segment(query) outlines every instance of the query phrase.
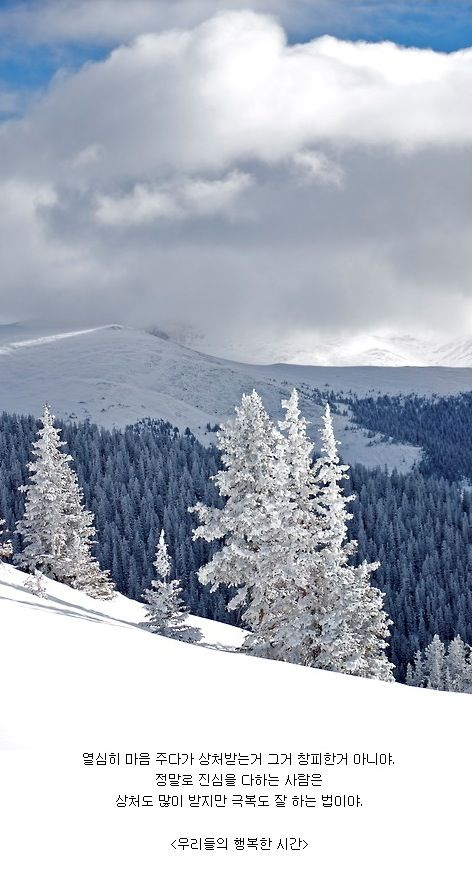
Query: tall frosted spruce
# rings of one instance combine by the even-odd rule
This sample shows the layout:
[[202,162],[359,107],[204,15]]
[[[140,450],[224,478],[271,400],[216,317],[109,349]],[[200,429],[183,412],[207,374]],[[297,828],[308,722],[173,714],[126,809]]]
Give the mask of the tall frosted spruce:
[[290,520],[287,466],[284,459],[284,439],[271,422],[257,393],[253,391],[250,395],[244,395],[233,419],[223,425],[218,434],[218,444],[222,454],[223,467],[214,478],[219,493],[228,500],[223,508],[208,507],[200,503],[190,510],[196,514],[200,523],[194,532],[194,539],[202,538],[208,542],[224,539],[224,545],[198,573],[199,580],[214,592],[221,584],[233,588],[235,593],[228,605],[230,611],[243,606],[242,618],[251,632],[244,642],[245,651],[262,656],[276,658],[283,656],[274,640],[274,632],[279,622],[280,594],[292,582],[294,569],[291,565],[293,550],[287,548],[287,531]]
[[28,464],[30,479],[27,485],[19,488],[26,493],[24,517],[17,523],[16,529],[21,536],[23,550],[15,556],[15,563],[29,571],[39,570],[46,575],[80,590],[98,599],[108,599],[114,596],[114,586],[107,571],[101,570],[97,561],[92,554],[92,547],[96,533],[93,522],[93,514],[84,508],[83,495],[75,473],[70,466],[71,456],[63,451],[64,442],[60,438],[60,430],[54,426],[54,418],[46,404],[44,408],[37,440],[33,445],[33,461]]
[[298,392],[293,388],[290,398],[281,402],[286,415],[278,427],[285,437],[283,443],[283,459],[287,468],[290,523],[286,530],[286,549],[291,555],[292,579],[279,591],[277,625],[274,635],[274,645],[278,646],[285,661],[313,666],[319,649],[320,623],[320,610],[323,576],[320,550],[324,540],[324,522],[319,510],[320,487],[316,479],[313,463],[314,446],[307,434],[307,421],[300,413]]
[[201,633],[198,628],[192,627],[185,623],[188,615],[181,596],[182,590],[179,581],[170,579],[172,565],[167,546],[163,528],[158,542],[154,564],[159,579],[151,581],[151,588],[146,590],[143,595],[147,605],[146,615],[147,620],[142,626],[153,632],[174,639],[186,642],[195,642],[201,639]]
[[388,643],[390,621],[383,608],[383,593],[371,584],[371,576],[379,564],[364,562],[355,568],[348,560],[356,550],[357,542],[348,540],[347,523],[351,516],[345,507],[354,498],[345,496],[340,483],[347,478],[348,467],[340,463],[330,409],[328,404],[325,409],[321,434],[322,448],[320,457],[315,466],[316,479],[320,487],[318,510],[322,516],[324,524],[324,542],[321,554],[322,584],[322,598],[320,604],[320,636],[315,649],[313,666],[355,675],[393,681],[392,672],[394,668],[385,653]]
[[218,436],[224,468],[214,477],[218,490],[227,500],[223,510],[198,504],[193,510],[201,521],[193,536],[212,542],[223,538],[223,546],[199,572],[200,581],[215,590],[222,584],[233,587],[237,592],[228,605],[229,610],[244,604],[243,618],[250,630],[243,648],[254,654],[367,677],[391,680],[393,667],[385,655],[390,623],[382,607],[383,594],[370,584],[370,576],[377,565],[364,563],[354,568],[348,561],[357,544],[347,540],[348,502],[340,486],[348,468],[340,464],[329,407],[325,412],[322,436],[322,458],[312,465],[313,446],[307,435],[305,419],[300,414],[297,391],[293,391],[289,400],[282,402],[287,414],[277,430],[271,423],[256,392],[244,396],[233,420],[223,426]]

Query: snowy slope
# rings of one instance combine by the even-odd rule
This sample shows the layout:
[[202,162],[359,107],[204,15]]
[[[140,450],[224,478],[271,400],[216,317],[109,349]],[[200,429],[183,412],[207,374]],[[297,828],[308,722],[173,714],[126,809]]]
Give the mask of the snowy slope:
[[[260,393],[269,412],[275,419],[281,416],[280,399],[287,397],[293,385],[299,388],[303,413],[312,424],[311,433],[316,442],[321,410],[313,400],[313,389],[331,387],[337,392],[353,391],[361,395],[378,392],[432,394],[472,390],[472,369],[351,367],[347,368],[312,367],[283,364],[267,366],[245,364],[212,357],[143,331],[113,325],[73,332],[57,331],[53,334],[15,327],[0,329],[0,410],[39,414],[46,400],[58,417],[74,420],[90,419],[107,427],[121,427],[147,416],[165,419],[182,429],[188,427],[204,442],[215,438],[205,430],[207,423],[214,425],[231,416],[243,393],[255,389]],[[379,464],[407,471],[421,454],[416,447],[372,442],[362,430],[352,429],[349,417],[335,417],[337,436],[341,440],[343,454],[348,463],[360,462],[372,467]]]
[[249,362],[283,362],[289,364],[336,367],[355,367],[366,366],[389,367],[472,367],[472,339],[468,337],[459,337],[446,341],[434,337],[384,334],[370,334],[337,337],[327,341],[306,332],[292,335],[287,339],[268,337],[264,340],[243,337],[236,342],[207,335],[190,327],[174,326],[168,330],[169,335],[185,345],[217,355],[236,358]]
[[[118,627],[137,628],[146,620],[146,608],[144,604],[126,597],[118,592],[112,600],[96,601],[84,593],[52,580],[44,579],[47,597],[39,598],[28,591],[24,585],[29,576],[8,564],[0,562],[0,587],[2,599],[6,598],[9,593],[10,602],[15,599],[16,604],[26,608],[31,607],[45,610],[56,616],[65,611],[69,617]],[[198,646],[212,646],[219,649],[231,651],[240,647],[245,635],[245,631],[230,625],[195,616],[189,615],[188,624],[201,630],[203,636]]]
[[[0,340],[0,409],[12,412],[39,414],[46,400],[57,416],[71,420],[88,418],[107,427],[121,427],[147,416],[168,420],[183,430],[188,426],[203,442],[215,437],[206,432],[206,423],[217,424],[232,414],[243,393],[256,389],[261,395],[270,414],[275,417],[281,416],[280,400],[287,396],[294,385],[300,387],[303,412],[312,424],[312,435],[316,437],[322,410],[312,400],[312,387],[325,387],[330,380],[344,388],[348,387],[351,378],[366,391],[375,386],[382,387],[382,380],[399,371],[340,373],[323,368],[271,367],[245,365],[208,356],[145,332],[112,325],[98,329],[50,334],[25,331],[20,337],[16,325],[11,334],[4,328]],[[415,447],[390,446],[385,444],[370,446],[365,432],[348,429],[349,421],[342,416],[334,422],[348,463],[357,461],[370,465],[382,464],[407,470],[420,455]],[[472,386],[472,370],[444,370],[444,390],[456,390]],[[422,392],[437,384],[433,371],[418,370],[409,372],[409,386]]]
[[[472,697],[431,691],[349,677],[168,640],[136,628],[140,607],[122,598],[109,604],[93,601],[59,584],[49,583],[50,597],[44,601],[24,592],[22,573],[0,564],[0,770],[3,784],[0,794],[0,866],[9,873],[37,870],[49,873],[110,870],[114,873],[151,869],[172,871],[221,869],[237,871],[243,862],[249,870],[325,869],[392,873],[402,867],[435,871],[461,869],[468,850],[468,797],[472,771],[469,743]],[[297,752],[392,752],[395,766],[316,766],[308,769],[322,773],[322,789],[287,788],[281,791],[290,798],[285,809],[246,806],[214,809],[116,808],[117,795],[179,794],[179,789],[156,788],[155,767],[82,767],[82,752],[144,752],[193,752],[292,753],[292,765],[252,768],[286,776],[298,771]],[[169,843],[178,836],[294,836],[304,838],[310,846],[292,860],[286,853],[253,857],[227,852],[176,856]],[[360,795],[363,806],[355,809],[293,807],[292,795]],[[239,788],[239,793],[274,796],[274,789]],[[217,630],[221,644],[235,642],[225,625]],[[219,789],[219,793],[232,795],[235,789]],[[196,788],[191,794],[208,793],[208,789]],[[441,833],[439,841],[426,836]]]

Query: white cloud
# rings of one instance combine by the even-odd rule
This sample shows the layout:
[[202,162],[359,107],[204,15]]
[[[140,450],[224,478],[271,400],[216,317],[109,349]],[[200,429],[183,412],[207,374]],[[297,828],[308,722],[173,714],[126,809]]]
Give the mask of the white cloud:
[[73,155],[70,161],[70,165],[74,169],[97,163],[103,158],[103,148],[98,144],[91,144],[80,150],[77,154]]
[[43,210],[53,208],[57,202],[57,194],[50,185],[35,185],[19,180],[10,180],[0,185],[0,196],[2,207],[0,214],[0,262],[2,266],[2,291],[0,295],[0,313],[26,319],[31,313],[50,315],[55,309],[63,314],[77,305],[77,312],[82,304],[80,297],[74,303],[74,296],[78,289],[93,288],[95,293],[102,289],[104,276],[109,277],[110,272],[105,262],[91,261],[81,240],[72,244],[50,235],[40,216]]
[[[303,154],[356,146],[387,146],[402,150],[471,144],[472,49],[445,56],[428,50],[406,49],[390,44],[345,43],[327,36],[295,47],[287,45],[283,31],[273,20],[248,12],[221,14],[192,30],[143,35],[130,45],[117,48],[106,61],[88,65],[77,74],[59,78],[44,99],[37,102],[22,122],[3,130],[0,143],[7,172],[24,158],[25,172],[60,174],[63,168],[70,185],[70,159],[79,153],[87,156],[89,148],[101,150],[100,184],[152,180],[173,174],[219,174],[251,161],[273,164]],[[96,166],[89,166],[90,178],[98,179]],[[87,177],[84,161],[79,171]]]
[[179,216],[179,210],[174,198],[167,193],[159,190],[152,190],[143,185],[136,184],[130,194],[121,197],[99,196],[97,205],[96,216],[99,222],[106,225],[121,226],[145,224],[160,218],[171,218]]
[[472,50],[447,55],[384,44],[347,43],[326,36],[301,45],[289,45],[278,23],[250,12],[229,12],[191,29],[145,35],[76,73],[58,77],[47,94],[30,105],[23,118],[0,125],[0,186],[10,194],[2,200],[5,270],[0,311],[6,298],[20,301],[26,313],[44,313],[64,319],[90,311],[94,319],[155,321],[179,316],[236,330],[281,329],[373,329],[380,325],[461,326],[470,313],[472,253],[470,160],[472,149]]
[[221,179],[214,180],[196,179],[187,181],[181,188],[178,194],[184,208],[188,213],[203,216],[208,216],[227,213],[231,208],[239,195],[251,185],[251,176],[247,173],[243,173],[236,170],[229,173]]
[[251,184],[250,174],[233,171],[222,179],[212,180],[198,178],[185,180],[153,188],[142,184],[136,184],[131,193],[118,197],[99,195],[95,217],[103,224],[118,226],[136,225],[152,223],[160,219],[180,219],[229,214],[236,198]]
[[294,153],[292,160],[294,167],[297,171],[302,181],[309,182],[315,181],[342,187],[344,179],[344,172],[342,167],[322,153],[307,149]]

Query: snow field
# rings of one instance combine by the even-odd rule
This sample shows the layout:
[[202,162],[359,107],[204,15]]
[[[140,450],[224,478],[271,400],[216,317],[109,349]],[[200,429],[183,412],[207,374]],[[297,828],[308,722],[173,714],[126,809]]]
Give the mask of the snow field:
[[[462,866],[468,852],[468,795],[472,775],[469,728],[472,711],[472,696],[437,692],[345,676],[169,640],[137,628],[144,607],[121,596],[109,602],[98,602],[59,583],[47,582],[49,597],[43,601],[25,591],[23,574],[6,564],[0,566],[0,646],[1,650],[0,769],[2,774],[0,864],[8,873],[111,870],[120,873],[131,870],[201,871],[227,869],[302,870],[324,869],[368,873],[403,869],[440,871]],[[192,809],[116,808],[117,794],[159,794],[154,783],[155,766],[138,768],[83,767],[82,752],[167,751],[313,752],[392,752],[395,767],[321,767],[324,794],[360,794],[364,806],[358,809],[260,808]],[[303,836],[310,845],[304,853],[269,852],[262,854],[204,852],[176,855],[169,842],[180,836]],[[240,630],[195,618],[204,630],[207,644],[223,647],[237,645]],[[300,770],[296,763],[282,773]]]

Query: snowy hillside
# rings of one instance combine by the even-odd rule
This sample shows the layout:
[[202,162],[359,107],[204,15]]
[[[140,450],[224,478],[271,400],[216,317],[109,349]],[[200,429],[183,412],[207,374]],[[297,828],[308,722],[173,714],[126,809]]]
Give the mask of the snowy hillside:
[[[78,331],[40,332],[14,325],[0,329],[0,409],[11,412],[39,414],[46,400],[57,416],[69,420],[89,419],[107,427],[121,427],[147,416],[166,419],[183,430],[188,426],[203,443],[215,438],[207,429],[207,423],[214,425],[231,416],[243,393],[255,389],[259,392],[270,415],[280,417],[280,400],[288,396],[293,385],[299,388],[303,413],[312,424],[311,434],[316,439],[322,409],[313,401],[313,389],[331,387],[337,392],[353,391],[361,396],[376,392],[430,394],[435,392],[447,394],[472,389],[472,369],[360,367],[317,367],[282,364],[268,366],[244,364],[212,357],[146,332],[114,325]],[[385,465],[407,471],[421,454],[414,446],[393,445],[369,439],[366,433],[352,426],[348,417],[338,415],[334,421],[347,463],[360,462],[368,466]]]
[[[312,434],[316,437],[321,411],[312,398],[312,389],[331,385],[337,390],[347,390],[351,387],[360,394],[380,390],[429,392],[436,391],[452,392],[472,388],[472,370],[331,369],[283,365],[270,367],[242,364],[208,356],[146,332],[113,325],[97,329],[72,332],[40,333],[15,327],[0,331],[0,409],[12,412],[39,414],[44,402],[48,402],[58,417],[73,420],[89,419],[107,427],[122,426],[147,416],[165,419],[182,429],[188,427],[204,442],[215,437],[206,430],[207,423],[214,425],[232,414],[243,393],[256,388],[273,418],[280,416],[280,400],[288,395],[292,386],[299,386],[303,411],[312,425]],[[349,420],[342,415],[336,419],[337,436],[342,441],[344,458],[350,463],[358,461],[371,466],[380,464],[405,470],[419,457],[419,451],[415,447],[371,443],[366,434],[356,429],[351,431]]]
[[327,341],[306,333],[294,335],[287,339],[268,337],[264,340],[240,339],[233,343],[228,339],[220,340],[190,327],[174,326],[169,329],[168,334],[182,344],[198,350],[250,362],[283,362],[289,364],[330,367],[362,367],[366,366],[389,367],[472,367],[472,338],[460,337],[446,341],[433,337],[388,334],[380,335],[371,334],[355,335],[351,337],[341,336]]
[[[31,621],[30,631],[40,630],[35,626],[44,616],[53,621],[65,617],[75,620],[68,627],[67,633],[73,633],[74,626],[80,627],[83,622],[96,624],[104,628],[112,627],[139,631],[147,636],[154,636],[138,626],[145,621],[145,604],[129,599],[118,592],[112,600],[97,600],[54,580],[45,580],[47,597],[39,598],[28,591],[24,585],[29,576],[8,564],[0,562],[0,622],[2,639],[12,635],[12,628],[9,624],[16,614],[19,620],[24,614],[26,624]],[[245,635],[244,631],[233,626],[190,615],[188,619],[189,625],[199,628],[203,634],[198,646],[230,651],[240,648]],[[10,727],[3,714],[0,718],[0,748],[22,746],[28,739],[17,723]],[[17,649],[17,643],[12,641],[13,647]],[[4,681],[8,681],[8,676],[3,676]],[[160,639],[165,645],[169,641]],[[11,609],[20,611],[12,614]],[[44,655],[44,644],[41,648]]]
[[[1,656],[0,767],[2,773],[0,858],[7,873],[44,868],[50,873],[108,869],[117,873],[146,869],[152,863],[172,872],[188,869],[188,856],[176,857],[169,843],[178,836],[298,836],[309,842],[308,850],[296,858],[297,870],[313,871],[313,864],[325,862],[328,869],[370,873],[397,870],[407,848],[411,869],[451,869],[462,864],[466,851],[468,806],[465,801],[472,776],[470,755],[466,755],[472,698],[349,677],[169,640],[136,628],[142,607],[121,597],[110,603],[96,602],[58,583],[48,583],[49,599],[38,599],[23,590],[24,574],[0,564],[0,652]],[[322,775],[322,789],[286,788],[286,795],[360,795],[362,807],[351,809],[292,807],[270,810],[246,806],[223,809],[116,808],[117,795],[179,794],[181,789],[155,788],[155,767],[83,767],[82,752],[167,752],[291,752],[295,759],[298,752],[391,752],[394,766],[315,767]],[[239,631],[204,621],[218,646],[235,645]],[[286,870],[289,862],[270,853],[258,859],[258,869]],[[402,808],[402,839],[391,840],[385,825]],[[221,853],[226,870],[240,869],[240,853]],[[208,870],[209,852],[194,853],[191,869]],[[455,841],[424,840],[423,833],[455,832]],[[452,733],[455,741],[447,747],[447,766],[438,765],[444,738]],[[300,768],[292,764],[276,770],[286,775]],[[209,792],[198,787],[192,794]],[[255,793],[274,794],[266,788]]]

